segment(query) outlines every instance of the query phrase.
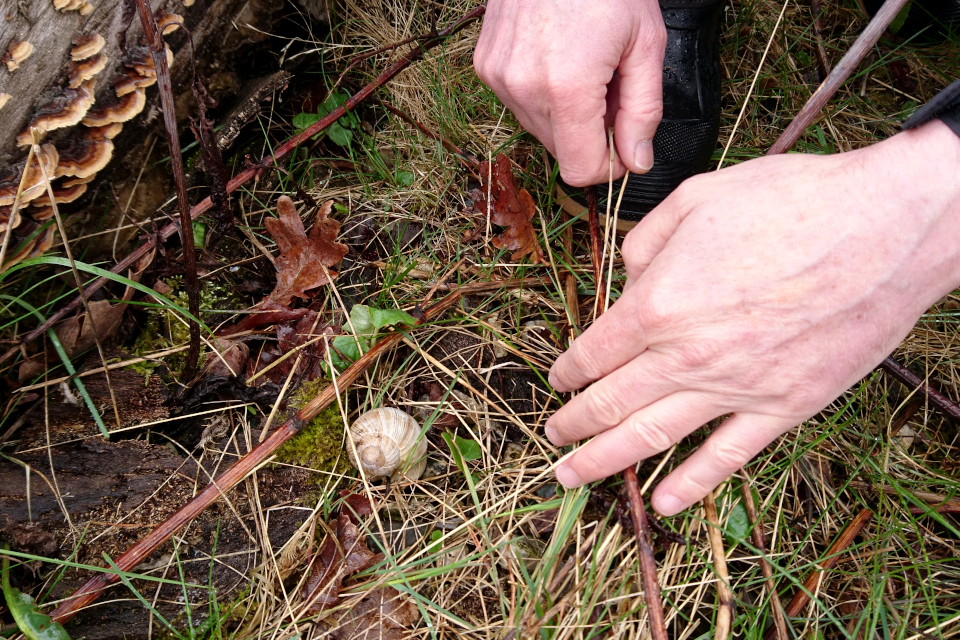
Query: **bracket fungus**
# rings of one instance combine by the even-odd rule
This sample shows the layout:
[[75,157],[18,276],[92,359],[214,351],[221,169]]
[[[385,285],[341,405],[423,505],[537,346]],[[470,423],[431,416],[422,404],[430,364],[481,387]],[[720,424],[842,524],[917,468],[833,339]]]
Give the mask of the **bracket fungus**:
[[184,19],[181,15],[170,13],[163,11],[157,18],[157,25],[162,35],[169,35],[184,25]]
[[78,11],[81,15],[86,16],[93,12],[95,8],[93,5],[85,0],[53,0],[53,4],[56,9],[62,12],[73,11]]
[[77,89],[65,88],[36,112],[28,128],[17,137],[17,145],[23,148],[33,143],[33,131],[36,130],[41,135],[54,130],[79,124],[94,102],[95,81],[91,79],[85,82]]
[[21,194],[21,202],[26,203],[35,199],[46,189],[44,174],[52,180],[58,161],[59,155],[54,145],[46,144],[41,147],[39,152],[32,157],[29,166],[24,170],[25,162],[14,165],[5,170],[0,172],[0,206],[13,205],[22,179],[23,183],[23,190]]
[[79,36],[73,40],[74,47],[71,50],[71,58],[74,62],[78,62],[99,54],[102,50],[106,43],[105,39],[100,35],[95,33],[90,35]]
[[16,71],[20,66],[34,51],[34,46],[29,42],[17,40],[12,40],[7,50],[0,59],[7,67],[10,72]]
[[10,94],[6,93],[0,93],[0,109],[2,109],[12,97]]
[[80,87],[82,83],[93,78],[103,70],[107,66],[108,58],[105,54],[101,53],[77,62],[73,62],[69,74],[69,88],[75,89]]
[[102,127],[89,128],[80,136],[71,137],[67,144],[58,149],[59,153],[59,162],[56,168],[55,177],[61,177],[92,178],[110,162],[114,148],[112,140],[120,131],[122,125],[116,124]]
[[121,97],[108,98],[104,103],[99,103],[87,113],[82,121],[83,125],[90,127],[99,127],[117,123],[125,123],[140,114],[146,105],[146,93],[144,88],[139,88]]

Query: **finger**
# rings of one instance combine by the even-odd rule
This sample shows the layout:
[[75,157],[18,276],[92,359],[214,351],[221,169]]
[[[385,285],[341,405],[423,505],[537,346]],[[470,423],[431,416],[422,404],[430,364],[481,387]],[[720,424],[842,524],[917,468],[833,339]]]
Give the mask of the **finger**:
[[668,396],[631,415],[619,426],[599,434],[556,466],[555,473],[558,481],[566,487],[574,487],[609,476],[641,460],[666,450],[682,438],[718,415],[716,410],[698,392],[680,392]]
[[[610,152],[607,142],[605,116],[607,107],[606,92],[610,78],[600,79],[591,78],[589,85],[576,78],[572,78],[565,82],[559,82],[561,89],[555,96],[547,96],[551,117],[551,136],[555,147],[554,152],[563,180],[571,186],[582,187],[608,181],[610,174]],[[615,153],[613,159],[613,178],[620,178],[625,172],[625,168]]]
[[666,368],[665,356],[659,352],[648,350],[633,360],[594,383],[551,416],[546,423],[546,435],[553,444],[560,446],[596,435],[620,424],[631,414],[664,397],[679,390],[680,384],[673,379],[659,374]]
[[591,382],[607,375],[635,358],[646,349],[641,313],[636,312],[629,299],[621,297],[606,313],[598,318],[590,328],[572,342],[568,350],[555,361],[549,373],[550,384],[559,392],[565,392],[580,388]]
[[679,190],[674,192],[659,205],[642,218],[638,223],[624,238],[621,251],[627,276],[625,290],[634,283],[664,249],[683,221],[693,209],[692,200],[686,195],[687,191],[682,184]]
[[649,17],[650,26],[642,29],[630,52],[621,60],[619,68],[619,107],[615,121],[615,139],[617,152],[626,167],[636,173],[647,173],[654,165],[653,139],[663,114],[662,85],[663,61],[667,36],[663,21],[657,10],[657,15]]
[[698,450],[662,481],[658,485],[653,493],[651,501],[655,511],[665,516],[675,515],[700,500],[709,492],[746,464],[776,437],[795,425],[783,419],[759,414],[744,413],[731,416],[710,436]]

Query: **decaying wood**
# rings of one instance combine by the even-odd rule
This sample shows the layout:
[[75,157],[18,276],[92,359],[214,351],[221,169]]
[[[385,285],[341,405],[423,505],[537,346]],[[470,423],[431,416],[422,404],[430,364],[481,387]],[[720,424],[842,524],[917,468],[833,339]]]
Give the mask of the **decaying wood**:
[[[0,112],[0,165],[23,157],[14,144],[15,138],[26,126],[32,113],[44,100],[44,95],[58,87],[66,86],[70,50],[77,35],[98,33],[104,37],[106,44],[103,50],[109,60],[107,67],[98,76],[97,95],[100,100],[112,89],[112,79],[121,53],[117,39],[121,26],[121,0],[94,0],[94,12],[84,17],[77,11],[57,12],[51,0],[31,0],[24,2],[8,0],[0,11],[0,52],[5,51],[13,39],[27,41],[34,45],[34,52],[12,73],[0,66],[0,94],[7,93],[13,96]],[[186,27],[192,34],[199,55],[204,51],[229,51],[236,48],[238,40],[267,37],[258,31],[257,21],[264,13],[282,11],[282,0],[196,0],[189,8],[177,2],[171,9],[183,15]],[[173,83],[182,86],[192,79],[190,57],[185,48],[186,36],[176,34],[168,40],[175,52]],[[326,18],[326,0],[299,0],[303,6],[310,5],[309,13],[315,20]],[[128,42],[133,43],[142,31],[135,20],[128,32]],[[171,4],[160,0],[149,0],[153,10]],[[148,101],[156,101],[156,90],[148,90]]]

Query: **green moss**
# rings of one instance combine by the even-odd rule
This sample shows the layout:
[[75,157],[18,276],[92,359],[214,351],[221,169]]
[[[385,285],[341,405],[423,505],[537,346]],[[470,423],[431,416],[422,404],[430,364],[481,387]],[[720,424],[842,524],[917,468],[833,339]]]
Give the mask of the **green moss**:
[[[138,356],[148,355],[157,351],[187,344],[190,338],[189,327],[176,312],[166,308],[154,307],[149,310],[147,322],[134,344],[133,355]],[[231,290],[225,285],[209,280],[201,281],[200,301],[200,319],[208,326],[214,325],[224,318],[222,310],[235,308],[235,298]],[[184,308],[189,306],[188,296],[182,285],[182,276],[173,276],[163,281],[171,290],[167,296],[170,300]],[[166,356],[163,361],[171,372],[178,373],[186,363],[187,353],[186,351]],[[201,357],[207,348],[201,344]]]
[[[338,406],[335,404],[325,409],[305,426],[301,432],[277,450],[276,461],[296,465],[324,472],[340,474],[351,469],[346,452],[343,448],[344,438],[344,423]],[[293,410],[298,410],[312,400],[329,381],[318,379],[304,384],[291,396],[288,405]],[[325,484],[327,480],[326,474],[316,474],[316,481]]]

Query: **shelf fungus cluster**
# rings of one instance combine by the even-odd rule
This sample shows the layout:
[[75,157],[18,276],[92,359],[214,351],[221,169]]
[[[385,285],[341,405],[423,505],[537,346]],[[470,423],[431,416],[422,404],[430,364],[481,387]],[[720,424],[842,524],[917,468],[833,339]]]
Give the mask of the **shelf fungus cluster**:
[[[21,259],[34,255],[52,244],[52,225],[43,223],[53,216],[53,206],[74,202],[84,195],[90,182],[109,164],[114,152],[114,138],[122,131],[124,124],[138,116],[146,107],[146,89],[157,83],[157,73],[150,50],[143,45],[128,47],[123,57],[113,65],[104,51],[106,40],[98,33],[78,37],[74,41],[63,86],[49,90],[40,106],[34,111],[27,126],[17,137],[17,145],[27,152],[27,158],[0,171],[0,232],[15,228],[18,239],[27,238],[14,250],[8,251],[4,266],[9,266],[14,258]],[[34,51],[28,43],[13,41],[1,59],[12,72]],[[180,15],[162,12],[157,16],[162,34],[172,33],[184,23]],[[52,0],[59,11],[92,11],[92,5],[81,0]],[[0,93],[0,109],[12,98],[8,94]],[[168,66],[173,62],[173,52],[167,46],[166,51]]]

